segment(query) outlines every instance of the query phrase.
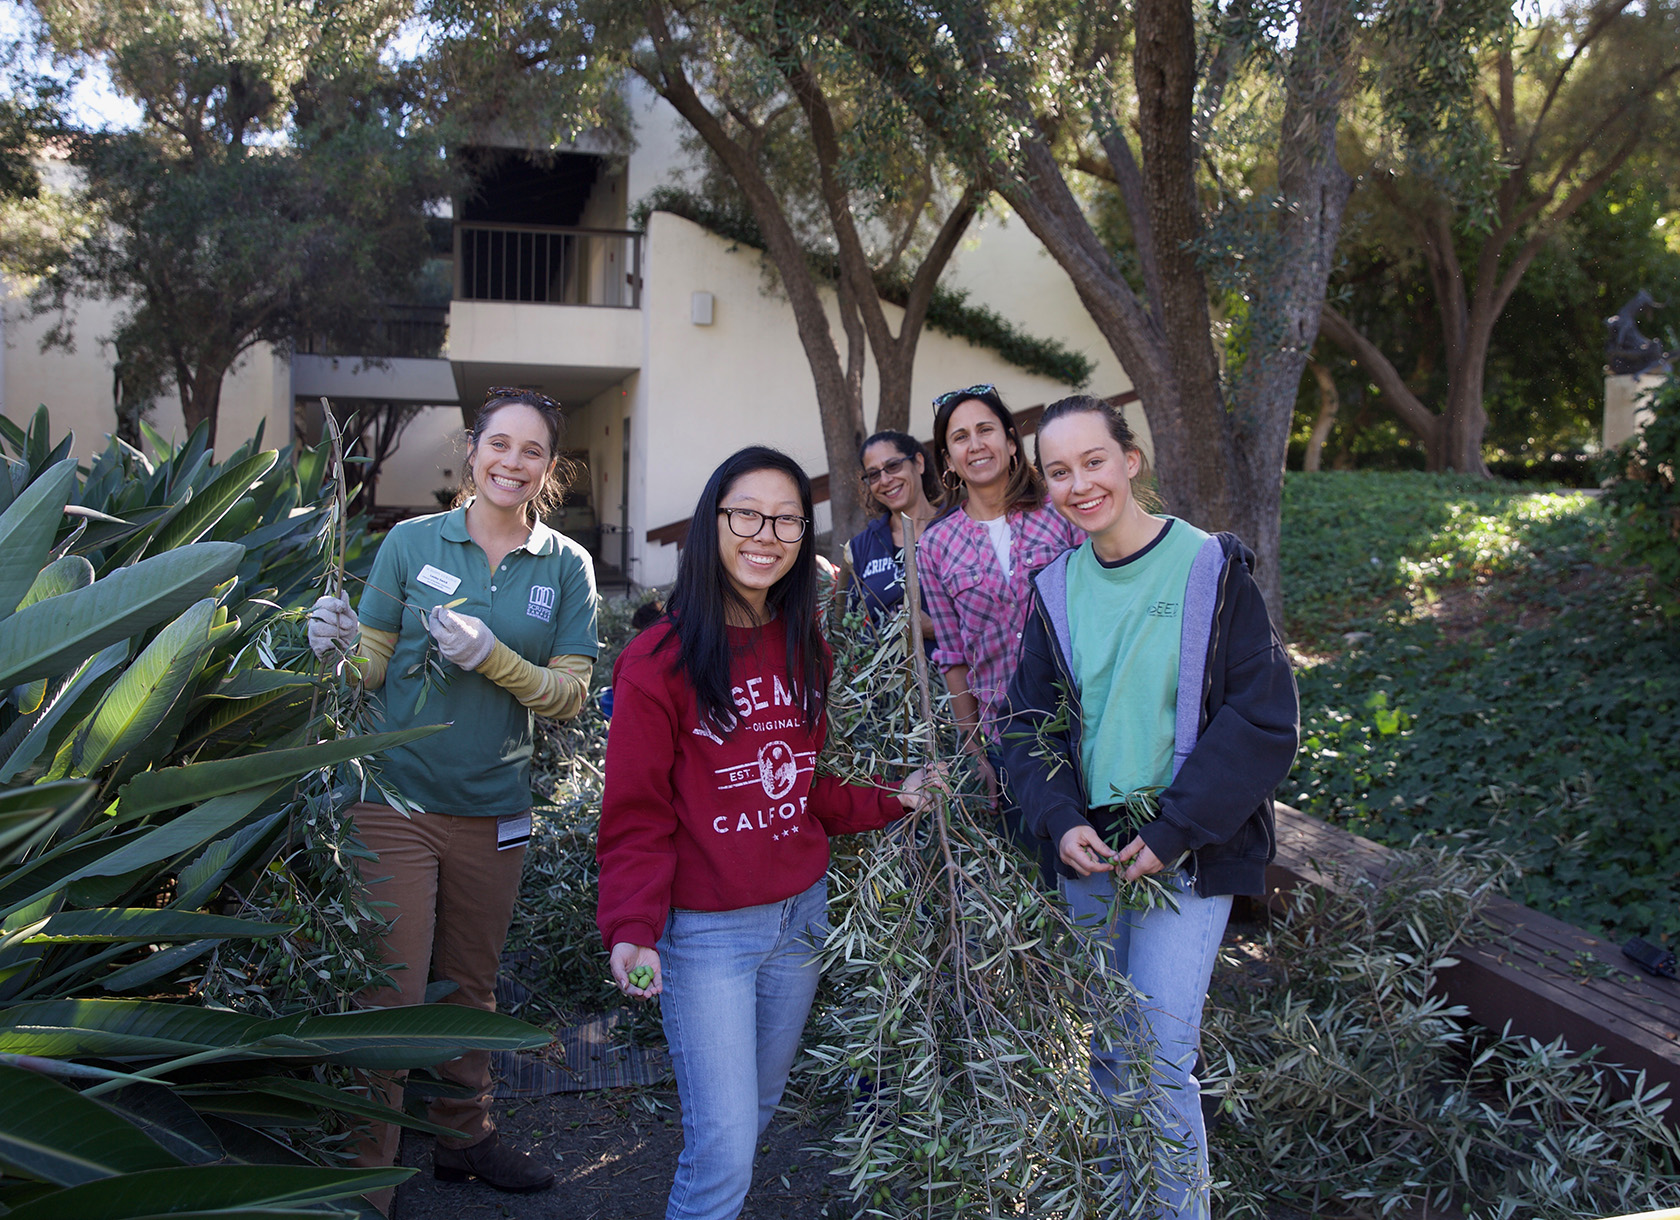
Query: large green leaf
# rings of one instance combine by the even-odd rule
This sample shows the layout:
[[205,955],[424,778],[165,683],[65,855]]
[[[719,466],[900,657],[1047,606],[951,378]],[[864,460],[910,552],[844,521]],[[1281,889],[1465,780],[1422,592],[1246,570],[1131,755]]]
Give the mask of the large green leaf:
[[322,1049],[334,1063],[375,1070],[430,1066],[455,1057],[466,1049],[521,1050],[544,1046],[553,1040],[549,1033],[506,1015],[448,1003],[372,1009],[307,1017],[294,1030],[292,1035]]
[[0,910],[6,917],[36,901],[63,888],[67,879],[79,875],[84,866],[95,863],[106,854],[127,843],[134,842],[148,832],[142,829],[100,837],[80,836],[59,844],[0,875]]
[[153,1059],[225,1051],[228,1058],[270,1057],[316,1059],[367,1069],[394,1069],[429,1066],[449,1060],[468,1050],[519,1050],[542,1046],[552,1040],[550,1034],[506,1015],[447,1004],[360,1010],[346,1013],[261,1020],[234,1012],[153,1001],[109,999],[58,999],[24,1002],[0,1010],[0,1053],[62,1058]]
[[254,1127],[277,1128],[302,1128],[314,1125],[319,1120],[319,1108],[311,1103],[242,1089],[219,1089],[190,1093],[192,1104],[205,1115],[231,1119]]
[[141,773],[123,788],[119,796],[120,813],[130,818],[164,810],[261,783],[291,779],[318,768],[330,766],[420,739],[441,730],[440,724],[387,733],[354,736],[304,747],[265,751],[260,754]]
[[57,464],[39,477],[0,514],[0,620],[11,616],[37,577],[52,548],[58,525],[75,484],[76,462],[67,460]]
[[157,827],[144,836],[80,868],[75,876],[120,876],[145,866],[165,861],[194,849],[229,830],[254,812],[280,785],[276,780],[261,787],[249,788],[213,797],[187,812]]
[[[55,560],[42,569],[16,608],[22,609],[54,596],[93,584],[94,574],[91,564],[82,556],[66,555]],[[19,710],[26,716],[34,713],[42,706],[48,686],[48,679],[42,678],[22,689],[18,703]]]
[[116,969],[98,979],[100,987],[107,992],[132,991],[186,966],[212,949],[217,942],[208,939],[159,950],[141,959]]
[[88,586],[94,582],[94,572],[91,564],[82,556],[66,555],[42,568],[16,608],[20,610],[52,597]]
[[237,698],[218,698],[215,692],[207,692],[198,712],[179,732],[174,748],[181,755],[194,756],[208,746],[212,757],[230,752],[219,747],[229,743],[233,754],[250,755],[268,746],[272,733],[289,733],[305,718],[313,697],[314,679],[309,679],[302,685],[284,685],[263,694]]
[[406,1112],[372,1101],[365,1097],[314,1081],[292,1077],[273,1076],[243,1082],[246,1089],[309,1104],[317,1109],[327,1109],[352,1115],[373,1121],[406,1127],[431,1134],[454,1138],[459,1136],[458,1130],[415,1117]]
[[284,670],[256,669],[247,669],[227,677],[204,694],[209,697],[228,699],[244,699],[286,688],[302,687],[307,688],[315,684],[315,679],[312,675]]
[[[0,1108],[0,1164],[19,1175],[67,1187],[142,1170],[178,1166],[180,1161],[128,1122],[74,1090],[38,1074],[7,1065],[0,1065],[0,1094],[6,1101]],[[80,1216],[75,1210],[58,1211],[60,1217]]]
[[224,1214],[246,1217],[262,1214],[254,1210],[266,1205],[302,1204],[347,1197],[397,1185],[416,1172],[410,1169],[351,1170],[296,1166],[208,1165],[154,1170],[84,1184],[37,1198],[9,1213],[7,1220],[145,1220],[151,1217]]
[[26,442],[26,433],[21,427],[8,417],[0,415],[0,440],[18,456],[22,456]]
[[157,728],[197,671],[209,642],[208,631],[216,610],[216,600],[208,597],[193,604],[155,637],[104,696],[87,729],[73,773],[90,776],[109,760],[124,755]]
[[219,1141],[195,1110],[171,1089],[163,1085],[135,1083],[99,1097],[97,1103],[114,1112],[143,1132],[181,1162],[190,1165],[214,1163],[226,1154]]
[[191,910],[199,908],[241,864],[245,859],[270,833],[275,831],[284,816],[284,811],[278,811],[231,834],[220,836],[208,843],[201,854],[177,873],[176,896],[171,904],[171,908]]
[[61,685],[30,723],[21,719],[17,726],[27,726],[20,740],[5,751],[0,751],[0,783],[9,781],[31,766],[52,739],[54,730],[62,718],[75,707],[85,693],[91,700],[100,680],[127,660],[130,642],[125,639],[111,644],[81,664]]
[[62,673],[108,645],[176,615],[232,575],[245,551],[234,543],[198,543],[159,555],[118,571],[91,585],[20,611],[0,623],[0,686]]
[[31,841],[50,831],[83,809],[95,790],[95,785],[86,780],[68,780],[0,792],[0,863],[7,859],[16,845]]
[[258,939],[281,935],[289,930],[290,926],[182,910],[147,908],[104,908],[93,910],[64,911],[52,916],[22,939],[26,943],[156,943],[205,939],[251,938]]
[[221,518],[252,486],[272,469],[279,456],[277,451],[268,450],[245,459],[226,469],[210,484],[195,494],[188,508],[173,519],[152,541],[149,548],[156,555],[186,544],[196,542],[212,529]]
[[[168,1058],[251,1046],[251,1054],[262,1054],[255,1031],[265,1022],[239,1013],[163,1002],[109,999],[55,999],[20,1003],[0,1010],[0,1052],[55,1058],[91,1057],[135,1059]],[[286,1044],[292,1054],[298,1053],[297,1044]]]
[[[34,859],[4,877],[0,889],[0,912],[11,911],[68,885],[80,887],[77,904],[84,906],[104,905],[104,893],[119,895],[145,878],[141,871],[189,851],[233,827],[256,810],[278,785],[217,797],[161,826],[110,835],[102,824]],[[89,879],[114,878],[121,880],[101,886],[87,886]]]

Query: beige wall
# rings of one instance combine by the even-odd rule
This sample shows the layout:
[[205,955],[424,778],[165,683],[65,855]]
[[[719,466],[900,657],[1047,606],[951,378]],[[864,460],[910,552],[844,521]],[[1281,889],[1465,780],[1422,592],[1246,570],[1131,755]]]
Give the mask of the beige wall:
[[[689,516],[704,480],[721,460],[743,445],[761,443],[784,449],[815,474],[828,471],[810,369],[785,297],[767,285],[758,255],[676,217],[658,212],[650,219],[647,243],[648,279],[643,311],[647,356],[636,399],[633,444],[645,457],[648,488],[638,504],[633,498],[632,524],[638,533]],[[929,329],[920,340],[913,384],[911,430],[924,439],[932,434],[932,397],[945,390],[985,381],[997,385],[1007,401],[1025,408],[1068,394],[1069,387],[1012,366],[992,351]],[[1013,298],[990,303],[1006,316],[1031,315],[1031,333],[1048,334],[1043,321],[1066,315],[1056,297],[1057,279],[1073,291],[1053,262],[1019,264]],[[639,583],[660,584],[674,578],[677,547],[651,545],[642,550],[635,577]],[[699,327],[691,322],[691,295],[699,290],[714,294],[714,324]],[[865,417],[874,420],[877,388],[872,366],[865,377]],[[1092,386],[1112,394],[1127,385],[1099,379],[1114,375],[1104,369]],[[828,293],[831,332],[840,333],[834,297]],[[826,513],[819,509],[819,528],[826,527]]]
[[1656,372],[1637,375],[1608,375],[1605,380],[1605,404],[1603,420],[1603,443],[1606,448],[1614,448],[1635,435],[1652,416],[1646,400],[1667,378],[1668,374]]
[[[9,419],[22,423],[43,403],[48,405],[57,438],[72,429],[76,435],[75,456],[85,460],[103,449],[115,425],[113,393],[114,351],[106,340],[113,329],[119,306],[112,302],[83,300],[74,307],[74,349],[41,351],[40,340],[58,319],[56,314],[29,317],[27,303],[15,299],[4,302],[4,364],[0,384],[0,408]],[[290,377],[288,364],[263,343],[246,354],[224,382],[218,419],[218,451],[227,453],[254,434],[259,422],[266,421],[264,445],[277,448],[290,442]],[[180,441],[186,433],[178,396],[172,392],[159,397],[147,420],[162,436]]]
[[424,407],[403,433],[397,453],[386,464],[377,489],[377,503],[383,507],[420,507],[430,512],[440,508],[432,492],[440,488],[457,486],[466,454],[462,416],[458,405]]

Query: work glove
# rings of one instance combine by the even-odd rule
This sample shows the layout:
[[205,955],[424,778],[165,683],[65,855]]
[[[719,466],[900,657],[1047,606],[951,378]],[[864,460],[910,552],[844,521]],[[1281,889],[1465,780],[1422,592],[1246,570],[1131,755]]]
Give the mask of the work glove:
[[496,639],[486,624],[474,616],[461,614],[442,606],[433,606],[426,616],[426,626],[444,658],[469,671],[474,670],[487,659],[495,646]]
[[323,596],[315,601],[307,618],[307,638],[311,649],[318,659],[333,651],[349,652],[355,643],[359,630],[358,616],[343,597]]

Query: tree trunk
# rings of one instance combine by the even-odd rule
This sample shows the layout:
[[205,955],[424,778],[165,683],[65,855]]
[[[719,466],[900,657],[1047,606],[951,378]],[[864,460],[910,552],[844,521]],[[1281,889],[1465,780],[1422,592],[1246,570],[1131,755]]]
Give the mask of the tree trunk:
[[1441,418],[1428,409],[1412,391],[1390,360],[1361,332],[1335,309],[1327,304],[1321,310],[1321,328],[1323,335],[1345,351],[1378,388],[1382,401],[1422,442],[1431,461],[1440,448],[1438,438],[1443,429]]
[[1455,471],[1484,478],[1490,477],[1482,453],[1482,444],[1488,421],[1483,401],[1484,378],[1489,336],[1482,327],[1472,326],[1461,367],[1452,370],[1446,414],[1437,430],[1437,442],[1430,454],[1430,469]]
[[220,394],[227,364],[200,364],[196,369],[178,371],[177,385],[183,413],[184,425],[189,435],[201,423],[207,424],[207,448],[213,452],[216,441]]
[[826,309],[802,247],[789,224],[772,187],[766,181],[748,150],[732,139],[687,78],[661,3],[646,6],[647,23],[657,60],[657,69],[641,69],[645,81],[670,103],[718,157],[739,186],[766,241],[767,251],[779,272],[813,376],[830,474],[830,500],[835,551],[864,525],[865,517],[858,480],[843,475],[855,466],[857,450],[864,436],[860,394],[852,392],[832,335]]
[[1317,381],[1320,397],[1320,410],[1314,423],[1307,447],[1303,464],[1304,472],[1320,473],[1324,445],[1333,427],[1339,411],[1339,395],[1332,372],[1327,366],[1316,361],[1309,361],[1309,367]]
[[1219,530],[1234,526],[1233,453],[1217,359],[1213,348],[1207,286],[1194,244],[1201,235],[1200,208],[1196,193],[1197,155],[1193,134],[1197,42],[1193,9],[1189,0],[1140,0],[1135,10],[1134,76],[1137,98],[1143,186],[1161,279],[1161,321],[1165,356],[1178,401],[1169,444],[1158,463],[1168,506],[1194,506],[1205,529]]

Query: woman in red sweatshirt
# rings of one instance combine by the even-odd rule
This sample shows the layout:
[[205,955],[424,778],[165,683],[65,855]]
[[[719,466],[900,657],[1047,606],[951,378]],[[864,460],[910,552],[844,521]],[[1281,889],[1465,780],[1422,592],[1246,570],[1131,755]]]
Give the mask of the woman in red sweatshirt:
[[827,729],[822,702],[832,661],[819,632],[810,482],[798,463],[773,449],[750,446],[716,469],[700,496],[665,617],[630,643],[617,660],[598,848],[600,870],[598,922],[616,984],[634,998],[658,997],[682,1107],[684,1140],[666,1220],[733,1220],[750,1186],[754,1150],[780,1099],[818,981],[815,953],[829,931],[825,909],[829,835],[878,829],[919,803],[923,772],[913,773],[898,791],[848,785],[813,771]]

